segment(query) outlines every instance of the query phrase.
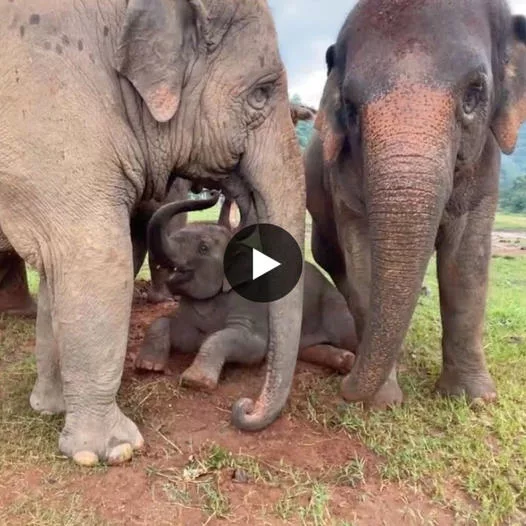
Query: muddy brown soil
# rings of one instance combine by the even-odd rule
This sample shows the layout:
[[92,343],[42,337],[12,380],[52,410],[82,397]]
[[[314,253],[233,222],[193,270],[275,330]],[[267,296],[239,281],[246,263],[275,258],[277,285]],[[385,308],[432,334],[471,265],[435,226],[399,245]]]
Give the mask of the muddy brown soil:
[[[174,309],[175,303],[151,305],[136,296],[131,320],[129,346],[122,386],[119,397],[125,411],[138,421],[146,441],[146,448],[126,466],[88,470],[74,467],[57,473],[53,466],[17,469],[3,473],[0,479],[0,507],[5,508],[29,495],[43,506],[88,511],[94,516],[111,524],[162,525],[244,524],[249,525],[313,524],[313,481],[319,479],[329,489],[321,524],[345,525],[455,524],[453,514],[407,486],[382,483],[378,474],[379,459],[356,439],[342,432],[330,431],[318,424],[309,422],[301,408],[309,395],[309,386],[333,373],[320,367],[299,362],[290,401],[284,415],[267,429],[259,433],[242,433],[231,426],[229,421],[231,404],[241,396],[256,396],[263,381],[264,366],[252,368],[228,367],[216,392],[207,394],[179,387],[178,376],[190,363],[191,357],[176,356],[171,359],[168,374],[138,374],[132,366],[147,325],[157,317]],[[261,480],[229,466],[204,475],[216,492],[229,502],[227,518],[219,518],[213,514],[213,498],[204,498],[198,487],[199,478],[183,480],[195,459],[204,458],[212,444],[243,458],[247,458],[271,475]],[[357,457],[363,464],[363,481],[358,480],[355,485],[337,482],[335,475],[345,465]],[[335,406],[340,401],[329,395],[326,404]],[[10,524],[23,524],[14,517]]]

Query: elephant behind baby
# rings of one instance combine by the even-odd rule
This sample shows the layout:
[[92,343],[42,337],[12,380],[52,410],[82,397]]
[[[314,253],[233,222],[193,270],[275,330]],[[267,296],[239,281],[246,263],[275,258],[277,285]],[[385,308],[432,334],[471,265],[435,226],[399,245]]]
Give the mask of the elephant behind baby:
[[347,300],[355,318],[360,343],[354,368],[342,383],[342,395],[349,401],[364,401],[381,407],[402,401],[396,375],[396,361],[414,311],[430,256],[436,249],[442,324],[443,369],[436,388],[445,395],[465,395],[470,399],[494,400],[497,392],[487,368],[482,344],[491,247],[491,234],[498,197],[500,151],[509,154],[514,149],[520,124],[526,119],[526,18],[512,15],[505,0],[467,0],[460,2],[437,2],[433,0],[360,0],[350,13],[339,34],[336,44],[326,51],[328,75],[315,125],[315,133],[305,153],[308,209],[313,218],[312,247],[315,260],[329,272]]

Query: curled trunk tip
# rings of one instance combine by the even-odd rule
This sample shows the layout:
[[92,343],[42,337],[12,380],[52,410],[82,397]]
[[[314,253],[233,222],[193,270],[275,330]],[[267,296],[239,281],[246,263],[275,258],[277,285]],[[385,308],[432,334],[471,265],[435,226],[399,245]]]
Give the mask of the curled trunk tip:
[[220,195],[219,191],[211,191],[211,197],[207,199],[178,201],[168,203],[160,207],[153,215],[148,223],[147,236],[148,249],[156,263],[164,267],[170,267],[171,263],[169,259],[166,255],[165,244],[165,228],[170,220],[176,215],[181,213],[202,210],[210,208],[216,204]]

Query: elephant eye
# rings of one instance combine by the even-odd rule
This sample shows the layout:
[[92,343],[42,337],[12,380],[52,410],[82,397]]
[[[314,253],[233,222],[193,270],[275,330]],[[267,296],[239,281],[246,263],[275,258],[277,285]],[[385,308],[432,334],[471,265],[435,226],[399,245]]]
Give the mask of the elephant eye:
[[200,254],[204,255],[208,253],[209,249],[209,248],[206,243],[202,242],[200,244],[198,249]]
[[258,85],[250,94],[248,100],[249,104],[256,110],[260,110],[264,108],[270,98],[272,92],[273,84],[267,83],[268,84]]
[[345,100],[344,103],[345,112],[348,125],[354,127],[358,125],[359,121],[359,111],[357,105],[351,101]]
[[463,111],[465,115],[469,115],[473,113],[479,105],[482,99],[484,90],[484,86],[482,82],[477,82],[470,85],[464,95],[463,106]]

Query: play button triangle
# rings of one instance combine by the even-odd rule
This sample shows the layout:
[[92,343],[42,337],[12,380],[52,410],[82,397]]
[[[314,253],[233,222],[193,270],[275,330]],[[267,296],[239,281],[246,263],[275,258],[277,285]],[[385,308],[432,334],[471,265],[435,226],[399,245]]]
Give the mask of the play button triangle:
[[264,254],[256,249],[252,249],[252,279],[254,280],[273,270],[282,264]]

